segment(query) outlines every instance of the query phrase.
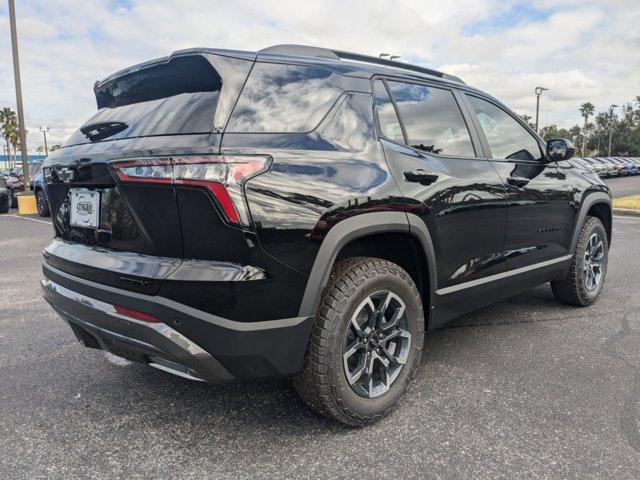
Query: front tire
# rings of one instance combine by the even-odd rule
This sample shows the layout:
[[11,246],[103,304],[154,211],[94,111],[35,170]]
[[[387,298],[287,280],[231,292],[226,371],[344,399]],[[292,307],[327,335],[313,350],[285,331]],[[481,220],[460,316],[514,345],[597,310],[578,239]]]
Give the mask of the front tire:
[[567,277],[563,279],[551,282],[552,290],[557,300],[563,303],[576,306],[588,306],[594,303],[602,290],[604,285],[608,261],[608,254],[609,246],[606,231],[602,223],[598,218],[589,216],[582,227],[575,254],[572,260]]
[[389,413],[406,391],[418,365],[423,347],[425,324],[421,298],[411,277],[399,266],[386,260],[366,257],[357,257],[340,261],[333,269],[319,308],[302,370],[294,379],[294,386],[303,400],[312,408],[323,416],[351,426],[362,426],[376,421]]

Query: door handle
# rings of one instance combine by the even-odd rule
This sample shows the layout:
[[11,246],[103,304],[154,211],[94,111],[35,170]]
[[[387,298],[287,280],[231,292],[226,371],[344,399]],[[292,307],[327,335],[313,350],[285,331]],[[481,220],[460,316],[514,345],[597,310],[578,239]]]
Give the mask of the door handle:
[[419,183],[423,185],[430,185],[438,179],[438,175],[431,174],[421,169],[416,170],[404,172],[404,176],[406,181]]
[[511,177],[507,177],[507,182],[508,184],[516,187],[521,188],[525,186],[529,183],[530,179],[523,177],[513,177],[509,176]]

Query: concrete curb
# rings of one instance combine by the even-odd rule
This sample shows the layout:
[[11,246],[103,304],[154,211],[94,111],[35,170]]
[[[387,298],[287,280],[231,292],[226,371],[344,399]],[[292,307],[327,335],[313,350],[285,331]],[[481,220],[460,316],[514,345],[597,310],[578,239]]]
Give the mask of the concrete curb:
[[613,208],[612,211],[614,215],[627,216],[633,216],[640,217],[640,210],[627,209],[621,208]]

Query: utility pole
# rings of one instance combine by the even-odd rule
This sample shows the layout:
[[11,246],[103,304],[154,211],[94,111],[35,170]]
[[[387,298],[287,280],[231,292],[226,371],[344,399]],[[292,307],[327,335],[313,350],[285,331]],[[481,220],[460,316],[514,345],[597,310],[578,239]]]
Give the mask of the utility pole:
[[612,134],[613,120],[613,116],[614,108],[618,108],[618,105],[614,104],[610,105],[610,109],[609,130],[609,135],[608,150],[608,154],[609,158],[611,156],[612,144]]
[[47,136],[46,137],[47,132],[51,129],[48,127],[44,127],[40,126],[39,129],[43,134],[44,136],[44,140],[45,156],[48,156],[48,153]]
[[23,105],[22,100],[21,81],[19,61],[15,4],[14,0],[8,0],[13,60],[16,97],[18,119],[21,148],[23,173],[24,179],[25,193],[29,191],[29,180],[28,159],[26,139],[26,131],[25,127]]
[[539,109],[540,97],[542,93],[542,92],[548,90],[548,88],[540,87],[539,86],[535,88],[536,100],[536,112],[535,129],[536,133],[538,133],[539,123]]

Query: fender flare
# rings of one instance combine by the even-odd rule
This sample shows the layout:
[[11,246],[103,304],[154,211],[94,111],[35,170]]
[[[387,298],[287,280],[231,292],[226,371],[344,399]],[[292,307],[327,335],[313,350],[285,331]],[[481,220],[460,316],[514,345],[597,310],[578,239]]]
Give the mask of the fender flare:
[[580,208],[574,228],[572,236],[570,253],[575,254],[579,237],[582,227],[585,223],[588,212],[593,205],[601,203],[606,204],[611,212],[611,197],[607,194],[603,192],[591,192],[593,193],[588,193],[582,202]]
[[323,291],[327,284],[331,270],[339,253],[348,243],[359,238],[382,233],[407,233],[417,238],[421,245],[428,264],[430,297],[432,299],[437,286],[436,260],[432,240],[426,225],[419,217],[413,214],[408,215],[403,212],[372,212],[359,215],[343,220],[332,228],[322,242],[309,276],[299,311],[299,316],[315,316],[318,308]]

